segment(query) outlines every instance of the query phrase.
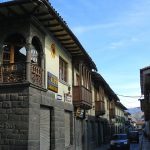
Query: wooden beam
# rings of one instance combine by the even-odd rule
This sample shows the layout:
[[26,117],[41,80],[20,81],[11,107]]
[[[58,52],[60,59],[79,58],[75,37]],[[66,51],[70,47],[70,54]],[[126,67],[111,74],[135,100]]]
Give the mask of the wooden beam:
[[58,38],[61,42],[66,41],[72,40],[73,39],[69,38],[63,39],[65,38],[62,39]]
[[5,8],[9,11],[13,14],[14,14],[18,16],[19,15],[16,11],[9,7],[7,7]]
[[69,36],[67,33],[65,34],[55,34],[55,35],[57,38]]
[[38,17],[42,16],[49,15],[49,12],[44,13],[46,12],[42,13],[35,13],[34,16]]
[[57,23],[56,24],[52,24],[44,25],[46,27],[56,27],[60,26],[61,28],[61,25]]
[[56,32],[55,33],[64,31],[64,29],[48,29],[52,32]]
[[74,45],[76,43],[73,41],[65,41],[61,42],[63,45]]
[[52,17],[48,17],[48,18],[39,19],[39,21],[44,22],[48,21],[52,21],[56,20],[56,19]]
[[73,49],[74,48],[79,48],[77,46],[73,46],[69,45],[71,46],[67,45],[66,45],[62,43],[63,44],[65,48]]
[[27,13],[28,14],[29,13],[26,8],[22,5],[19,5],[18,3],[18,5],[22,11],[23,12],[26,14]]
[[0,16],[5,17],[7,17],[1,12],[0,11]]

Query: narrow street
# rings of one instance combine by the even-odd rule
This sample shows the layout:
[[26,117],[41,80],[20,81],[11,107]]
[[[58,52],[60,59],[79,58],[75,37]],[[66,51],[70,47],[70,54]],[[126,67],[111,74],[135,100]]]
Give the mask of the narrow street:
[[[130,150],[149,150],[149,149],[142,147],[141,144],[142,144],[146,145],[145,144],[145,141],[147,140],[144,139],[143,143],[142,142],[142,134],[139,138],[139,143],[130,143]],[[97,150],[110,150],[109,144],[107,145],[102,145],[101,147],[94,149]],[[142,149],[140,149],[141,146]]]
[[130,146],[130,150],[141,150],[139,148],[139,144],[135,143],[131,143]]
[[142,135],[140,135],[139,139],[139,143],[131,143],[130,146],[130,150],[140,150],[140,146],[142,142]]

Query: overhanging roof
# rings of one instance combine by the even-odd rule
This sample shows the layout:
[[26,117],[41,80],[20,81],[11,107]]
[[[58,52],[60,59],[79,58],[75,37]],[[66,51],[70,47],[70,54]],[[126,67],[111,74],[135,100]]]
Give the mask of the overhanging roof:
[[144,84],[145,76],[146,74],[150,74],[150,66],[146,66],[148,67],[145,67],[141,69],[140,70],[140,81],[141,89],[141,93],[144,94]]
[[120,101],[118,97],[110,87],[103,77],[98,73],[96,72],[92,72],[92,79],[96,85],[99,85],[103,87],[105,92],[107,93],[110,98],[113,98],[110,100],[114,99],[116,101]]
[[128,110],[127,109],[122,103],[118,102],[116,102],[116,107],[117,105],[120,109],[124,110]]
[[82,57],[87,64],[91,67],[91,69],[97,70],[97,68],[95,64],[91,58],[85,50],[77,38],[69,28],[66,23],[62,18],[51,5],[48,1],[44,0],[14,0],[12,1],[0,3],[0,20],[3,20],[4,18],[15,17],[32,16],[36,18],[40,23],[42,25],[51,33],[56,37],[63,46],[72,56],[73,57]]

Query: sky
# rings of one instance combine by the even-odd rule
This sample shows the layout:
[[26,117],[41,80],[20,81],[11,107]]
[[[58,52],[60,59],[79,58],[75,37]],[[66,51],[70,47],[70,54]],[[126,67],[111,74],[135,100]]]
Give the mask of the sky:
[[[140,69],[146,66],[150,65],[150,27],[150,0],[85,0],[51,0],[52,7],[54,7],[67,23],[69,27],[77,37],[85,49],[92,58],[96,64],[99,72],[110,86],[115,93],[123,96],[119,96],[120,100],[127,108],[138,107],[140,106],[138,99],[141,95],[140,86]],[[124,96],[130,96],[132,97],[122,97]]]

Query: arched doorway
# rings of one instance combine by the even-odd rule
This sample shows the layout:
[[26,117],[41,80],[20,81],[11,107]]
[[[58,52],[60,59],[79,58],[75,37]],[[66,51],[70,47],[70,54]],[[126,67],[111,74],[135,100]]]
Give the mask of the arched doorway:
[[43,57],[43,51],[41,43],[39,39],[37,39],[39,38],[35,36],[35,38],[34,36],[32,40],[31,53],[31,77],[32,83],[39,85],[42,85],[42,75],[43,69],[42,71],[43,65],[42,63],[44,58]]

